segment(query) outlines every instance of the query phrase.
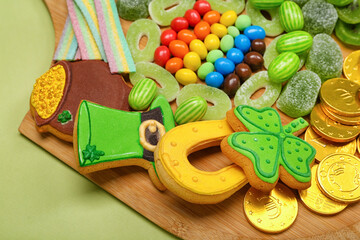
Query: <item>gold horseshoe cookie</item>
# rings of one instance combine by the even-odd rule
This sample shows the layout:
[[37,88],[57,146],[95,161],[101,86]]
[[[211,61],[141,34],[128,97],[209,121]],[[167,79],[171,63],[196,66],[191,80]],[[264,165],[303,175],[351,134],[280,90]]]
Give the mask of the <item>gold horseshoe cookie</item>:
[[233,133],[233,131],[225,119],[209,121],[196,122],[183,125],[174,128],[165,134],[160,141],[155,151],[155,162],[158,175],[162,183],[172,192],[187,201],[200,204],[212,204],[220,202],[229,197],[245,185],[248,181],[241,168],[233,164],[217,171],[213,172],[202,171],[191,165],[188,159],[188,155],[196,151],[206,148],[219,145],[223,138]]

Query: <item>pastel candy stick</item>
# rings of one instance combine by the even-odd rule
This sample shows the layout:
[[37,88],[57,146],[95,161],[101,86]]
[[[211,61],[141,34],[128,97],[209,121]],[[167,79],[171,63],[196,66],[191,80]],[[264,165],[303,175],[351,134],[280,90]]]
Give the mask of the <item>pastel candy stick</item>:
[[53,60],[57,61],[62,60],[67,60],[72,61],[70,60],[75,60],[76,53],[78,48],[78,45],[74,32],[70,19],[70,17],[68,16],[65,23],[62,33],[62,35],[58,44],[56,51],[54,55]]
[[106,55],[108,60],[111,73],[120,73],[124,72],[127,73],[131,72],[135,72],[136,68],[124,35],[122,29],[118,15],[116,5],[114,0],[94,0],[100,29],[101,36],[105,50]]
[[76,53],[74,59],[75,61],[80,60],[81,60],[81,55],[80,50],[81,49],[77,48]]
[[80,50],[82,59],[87,60],[102,59],[100,52],[85,19],[77,5],[71,0],[67,0],[68,11],[75,34]]

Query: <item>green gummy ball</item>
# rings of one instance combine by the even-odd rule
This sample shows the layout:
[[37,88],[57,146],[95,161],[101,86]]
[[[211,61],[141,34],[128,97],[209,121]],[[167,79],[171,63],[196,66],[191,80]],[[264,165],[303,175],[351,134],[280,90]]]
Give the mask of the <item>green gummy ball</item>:
[[236,28],[237,28],[241,31],[242,31],[246,28],[250,26],[251,26],[251,20],[249,16],[247,15],[239,15],[235,23]]
[[204,80],[209,73],[213,72],[215,67],[214,66],[211,62],[206,62],[202,64],[199,68],[197,72],[198,76],[201,80]]
[[234,38],[240,34],[240,33],[239,29],[234,26],[229,26],[228,29],[228,34],[232,36]]

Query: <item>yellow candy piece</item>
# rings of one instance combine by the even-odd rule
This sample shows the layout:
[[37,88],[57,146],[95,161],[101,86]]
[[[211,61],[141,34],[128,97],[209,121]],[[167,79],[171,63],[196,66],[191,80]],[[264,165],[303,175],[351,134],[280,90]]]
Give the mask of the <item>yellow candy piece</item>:
[[346,78],[360,84],[360,50],[352,52],[347,58],[346,56],[346,58],[343,65],[343,71]]
[[197,76],[194,71],[193,71],[189,69],[184,68],[179,70],[178,70],[175,75],[176,80],[180,83],[184,85],[190,84],[192,83],[196,83],[197,79]]
[[201,59],[205,59],[208,53],[208,51],[205,45],[201,40],[196,39],[192,41],[191,40],[189,48],[191,52],[194,52],[198,54]]
[[210,28],[211,32],[212,33],[216,35],[220,38],[221,38],[227,34],[227,27],[224,25],[219,23],[216,23],[212,24]]
[[188,52],[184,57],[183,61],[185,68],[189,69],[193,71],[195,71],[199,68],[201,64],[201,60],[199,54],[198,54],[195,52]]
[[229,26],[234,25],[235,22],[237,18],[237,15],[235,11],[231,10],[229,10],[222,14],[221,18],[220,19],[220,23],[228,27]]
[[219,48],[220,46],[220,41],[218,36],[214,34],[209,34],[209,36],[208,34],[204,40],[205,47],[206,47],[208,51],[215,50]]

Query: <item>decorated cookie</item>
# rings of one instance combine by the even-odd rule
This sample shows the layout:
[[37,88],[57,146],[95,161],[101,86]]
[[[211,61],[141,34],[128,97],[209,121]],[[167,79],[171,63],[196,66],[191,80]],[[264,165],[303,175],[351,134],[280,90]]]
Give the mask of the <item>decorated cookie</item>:
[[114,109],[86,101],[81,102],[75,121],[74,138],[74,152],[78,159],[77,170],[83,174],[110,168],[133,165],[140,166],[148,170],[151,179],[156,187],[161,190],[165,189],[157,177],[154,162],[154,151],[159,140],[164,134],[175,126],[172,111],[166,99],[161,95],[151,104],[149,112],[128,112]]
[[106,62],[95,60],[73,62],[61,61],[36,80],[32,93],[30,103],[30,108],[39,132],[49,132],[66,141],[73,142],[73,129],[75,116],[81,100],[85,99],[109,107],[126,111],[130,110],[127,99],[130,91],[130,87],[128,87],[120,75],[112,75]]
[[233,162],[242,167],[249,181],[250,185],[259,190],[266,192],[272,191],[279,179],[290,187],[296,189],[307,189],[311,184],[311,172],[310,168],[313,162],[316,151],[312,146],[303,140],[292,135],[297,134],[309,124],[304,119],[300,118],[293,121],[286,126],[282,126],[280,117],[276,110],[272,108],[265,108],[258,110],[252,107],[241,105],[227,113],[227,120],[232,127],[237,132],[222,140],[221,145],[222,152]]

